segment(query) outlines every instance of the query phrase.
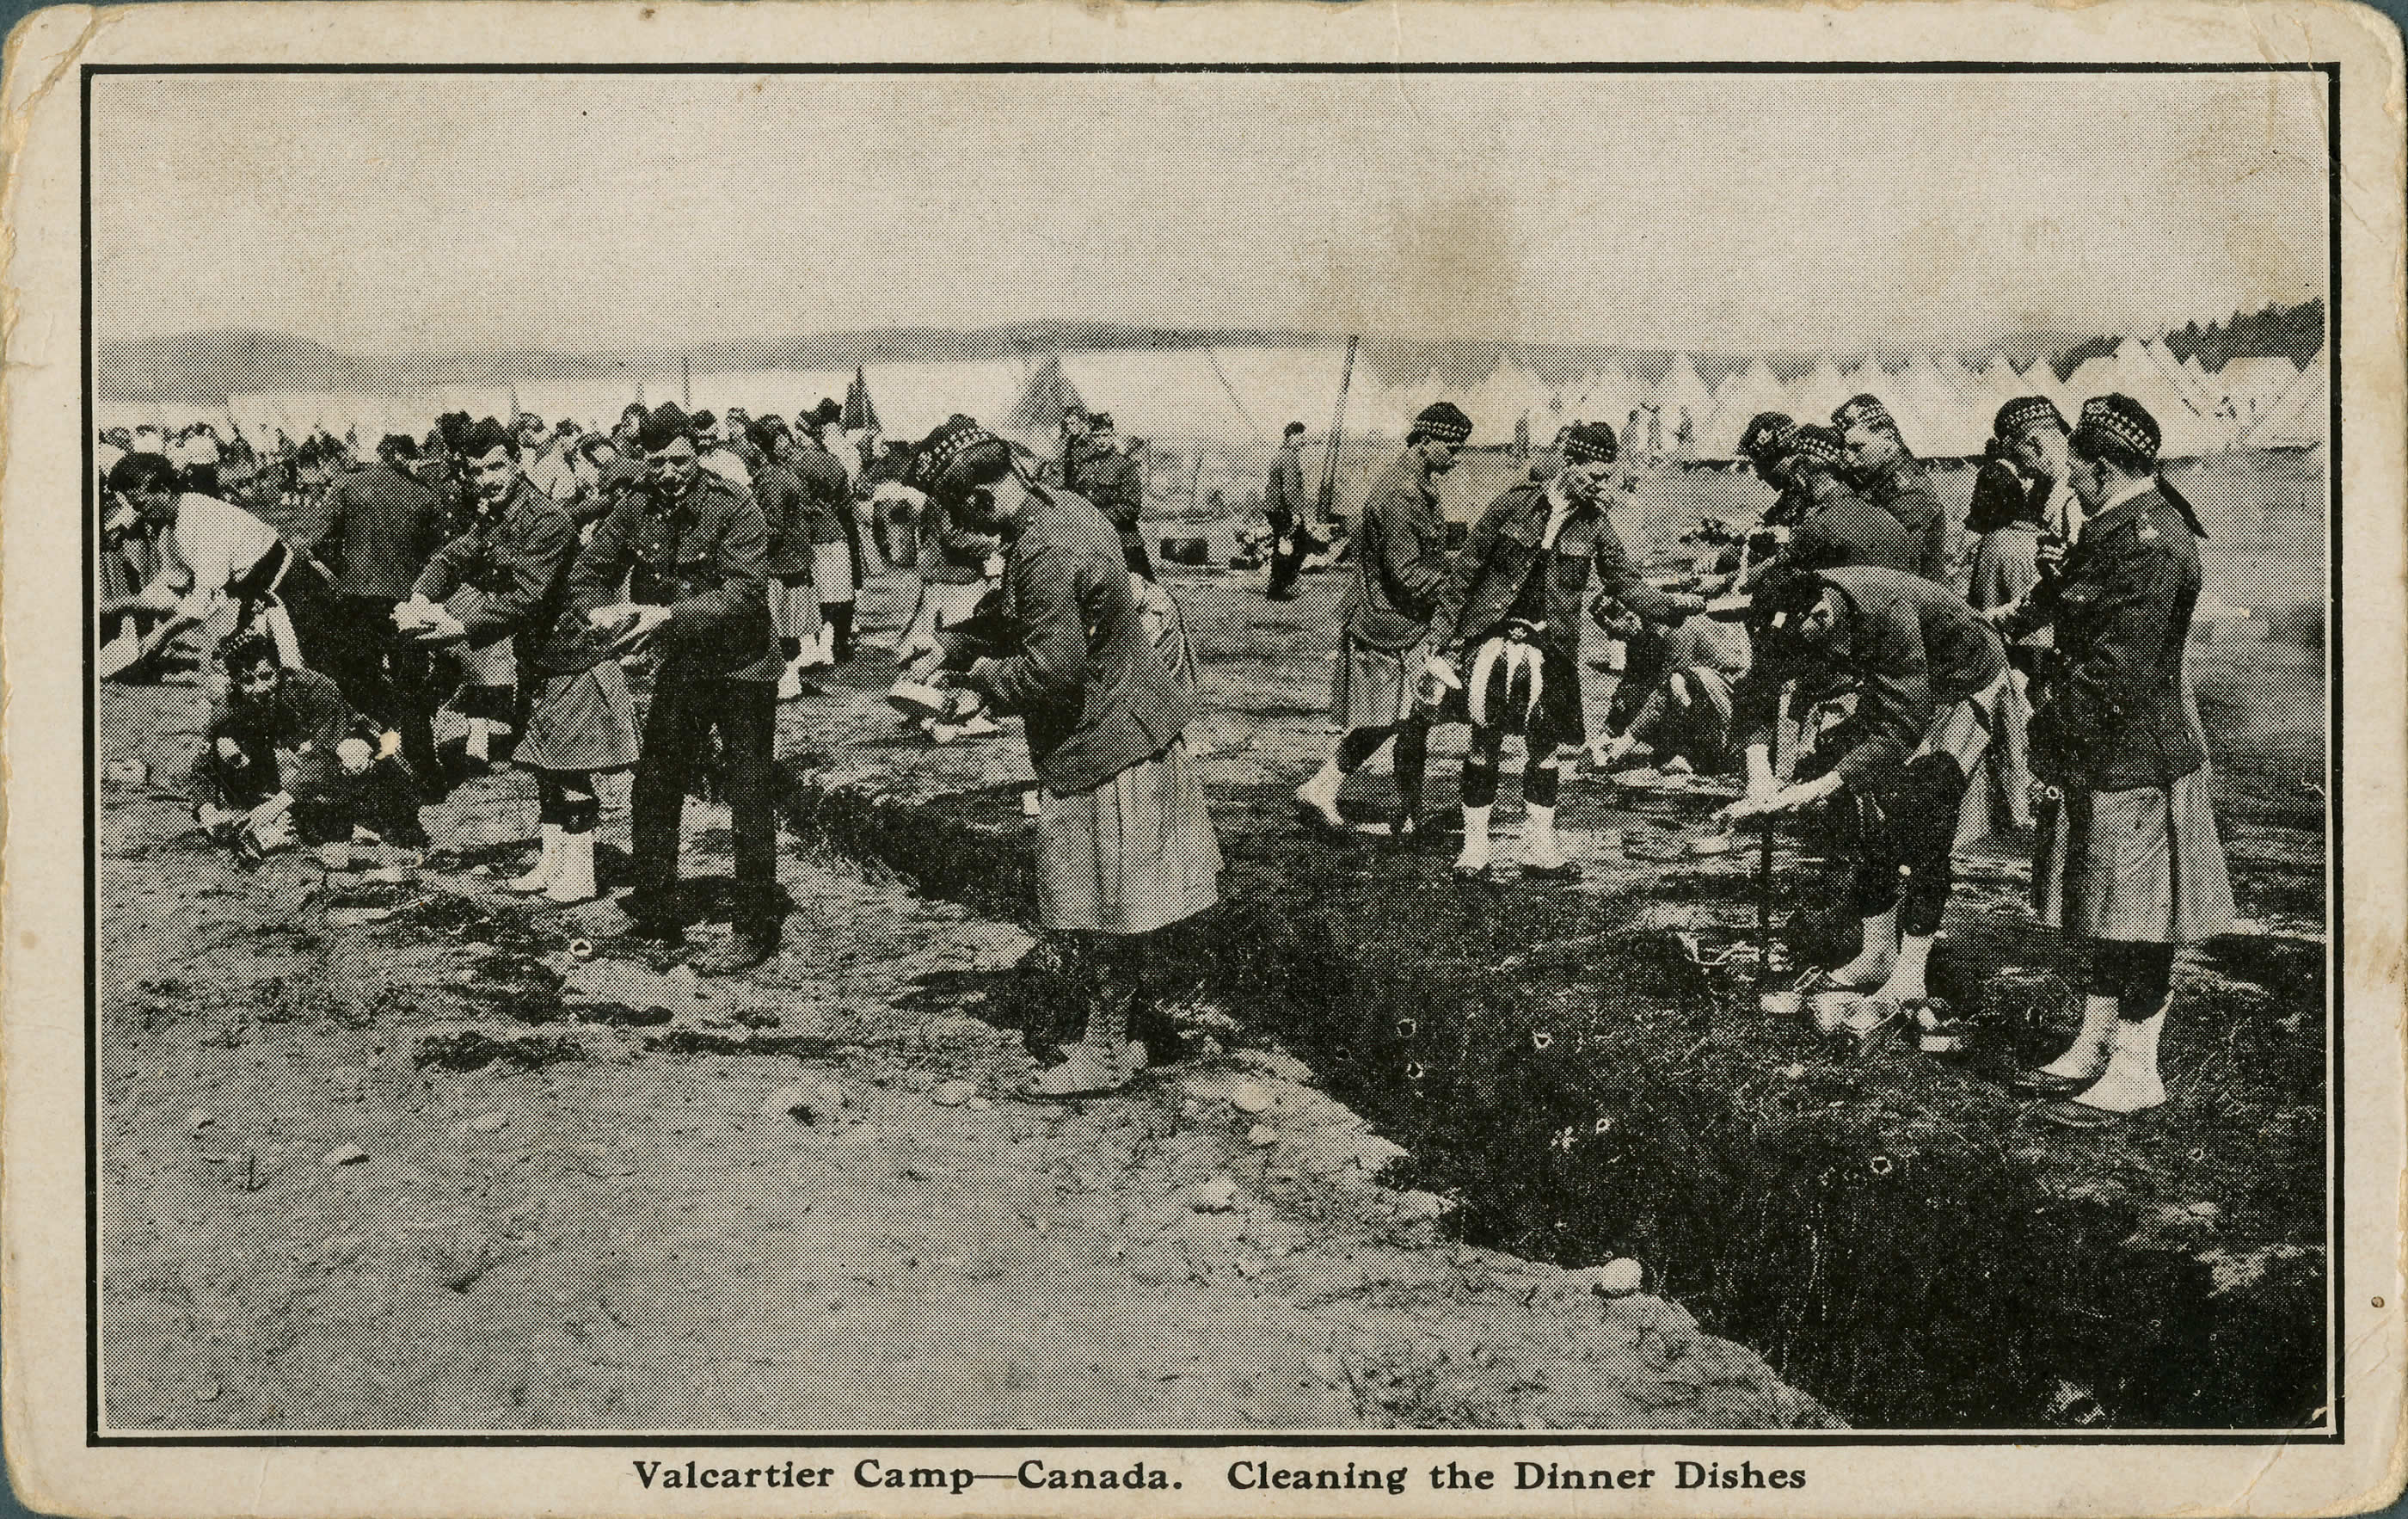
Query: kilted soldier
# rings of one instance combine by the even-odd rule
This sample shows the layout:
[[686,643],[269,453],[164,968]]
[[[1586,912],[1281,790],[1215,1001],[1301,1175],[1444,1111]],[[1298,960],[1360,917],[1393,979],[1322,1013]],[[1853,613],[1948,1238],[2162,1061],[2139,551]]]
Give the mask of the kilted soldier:
[[1618,447],[1611,428],[1584,425],[1570,428],[1562,444],[1564,466],[1548,483],[1515,485],[1492,503],[1476,523],[1437,598],[1428,632],[1430,678],[1463,691],[1473,730],[1462,777],[1464,842],[1453,868],[1459,878],[1484,877],[1491,864],[1491,817],[1504,738],[1514,731],[1525,738],[1523,872],[1540,876],[1576,877],[1579,867],[1565,856],[1555,830],[1561,749],[1585,743],[1578,643],[1593,568],[1601,594],[1651,621],[1670,623],[1704,608],[1703,598],[1658,593],[1639,576],[1607,515]]
[[1290,600],[1308,547],[1307,507],[1300,454],[1306,426],[1300,422],[1292,422],[1284,428],[1281,447],[1268,477],[1265,502],[1266,520],[1271,536],[1271,561],[1267,595],[1271,600]]
[[807,662],[826,665],[847,664],[853,658],[855,617],[861,562],[853,538],[851,478],[843,465],[821,440],[812,425],[796,429],[791,466],[802,489],[802,510],[810,541],[811,595],[818,620],[817,647],[804,652]]
[[1895,517],[1915,548],[1914,571],[1940,584],[1952,585],[1955,565],[1952,523],[1921,463],[1911,454],[1891,413],[1876,396],[1861,394],[1842,404],[1832,414],[1832,428],[1840,433],[1850,455],[1853,483],[1868,501]]
[[1006,443],[975,425],[943,434],[929,443],[929,495],[967,530],[1001,537],[1007,564],[1000,589],[980,618],[904,651],[925,679],[960,687],[956,701],[1021,716],[1039,783],[1039,910],[1044,927],[1072,936],[1094,980],[1083,1039],[1033,1083],[1035,1096],[1066,1096],[1116,1089],[1145,1063],[1145,1050],[1128,1039],[1130,1015],[1142,997],[1147,936],[1215,905],[1223,857],[1182,732],[1193,715],[1194,695],[1168,669],[1151,639],[1115,527],[1083,497],[1023,480]]
[[[1917,574],[1857,566],[1827,569],[1787,580],[1773,599],[1756,664],[1736,697],[1747,768],[1747,795],[1725,811],[1734,819],[1792,811],[1844,791],[1855,816],[1856,860],[1849,897],[1862,930],[1856,957],[1817,978],[1828,989],[1870,993],[1850,1020],[1862,1030],[1927,1001],[1926,968],[1952,885],[1951,855],[1959,807],[1970,778],[1983,759],[2003,705],[2017,701],[1999,634],[1955,594]],[[1814,683],[1851,682],[1857,701],[1853,716],[1830,737],[1836,752],[1821,775],[1783,785],[1770,764],[1770,739],[1784,676]]]
[[[1979,541],[1968,599],[1981,610],[1993,613],[2018,607],[2038,585],[2043,554],[2061,562],[2065,551],[2080,535],[2084,511],[2071,480],[2068,425],[2055,405],[2043,396],[2011,399],[2000,408],[1994,420],[1994,437],[2009,462],[2027,482],[2020,498]],[[2043,623],[2011,641],[2009,652],[2021,676],[2030,682],[2042,682],[2053,659],[2054,631]],[[2035,701],[2041,693],[2027,687]]]
[[772,619],[783,665],[777,695],[781,702],[798,699],[805,692],[800,670],[817,662],[820,625],[811,594],[812,559],[803,486],[792,466],[798,444],[779,418],[766,417],[752,423],[752,442],[762,462],[753,469],[752,497],[762,512],[769,537],[767,566]]
[[566,607],[568,575],[578,551],[579,531],[565,509],[518,469],[520,444],[490,418],[466,434],[461,451],[468,480],[487,504],[471,530],[435,553],[413,588],[413,599],[394,613],[405,635],[426,646],[463,645],[474,649],[510,640],[523,656],[518,702],[511,720],[520,737],[513,760],[535,774],[542,852],[530,870],[505,882],[508,889],[567,904],[596,896],[594,854],[600,806],[592,777],[633,764],[637,738],[633,704],[618,665]]
[[1391,816],[1393,837],[1409,838],[1416,829],[1426,769],[1429,711],[1423,698],[1430,652],[1429,622],[1448,574],[1446,527],[1435,479],[1453,467],[1456,451],[1472,431],[1470,417],[1452,403],[1440,400],[1423,410],[1412,423],[1402,452],[1375,480],[1364,506],[1354,549],[1357,568],[1348,591],[1333,687],[1332,717],[1342,733],[1321,770],[1296,792],[1299,819],[1337,836],[1347,828],[1336,806],[1344,777],[1362,767],[1393,737],[1397,803]]
[[767,606],[767,524],[751,498],[701,466],[685,420],[672,403],[648,413],[640,437],[653,474],[601,521],[570,574],[570,604],[593,625],[613,635],[619,649],[658,648],[652,702],[645,720],[632,797],[633,888],[622,900],[630,936],[669,943],[682,940],[684,918],[679,898],[679,860],[684,799],[714,730],[719,735],[720,779],[734,831],[737,896],[728,944],[695,966],[708,975],[749,970],[777,952],[784,905],[777,879],[777,827],[771,784],[780,660]]
[[2188,504],[2156,476],[2159,424],[2135,399],[2114,394],[2086,400],[2071,440],[2071,479],[2088,518],[2058,572],[2045,576],[2022,608],[2003,620],[2010,634],[2047,623],[2055,629],[2058,668],[2031,724],[2032,769],[2045,785],[2034,873],[2035,904],[2043,921],[2064,932],[2087,957],[2083,1025],[2072,1045],[2056,1059],[2016,1078],[2023,1089],[2063,1099],[2042,1112],[2069,1127],[2097,1128],[2165,1102],[2157,1055],[2178,948],[2229,930],[2235,910],[2211,804],[2211,772],[2185,651],[2201,580],[2198,541],[2205,536]]

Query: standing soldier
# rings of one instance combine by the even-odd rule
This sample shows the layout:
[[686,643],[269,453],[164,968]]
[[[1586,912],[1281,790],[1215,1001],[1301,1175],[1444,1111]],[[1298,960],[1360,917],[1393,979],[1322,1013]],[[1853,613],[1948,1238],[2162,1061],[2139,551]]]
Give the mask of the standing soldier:
[[393,435],[380,442],[378,462],[344,477],[329,490],[324,529],[310,552],[331,573],[336,595],[335,631],[317,663],[340,687],[354,709],[401,735],[401,752],[430,802],[440,802],[447,794],[431,726],[437,703],[427,652],[402,637],[392,616],[395,606],[409,596],[420,574],[443,542],[444,510],[435,493],[405,471],[419,451],[408,435]]
[[1403,840],[1415,832],[1425,776],[1429,713],[1422,696],[1429,653],[1429,623],[1448,573],[1445,521],[1435,479],[1453,467],[1456,453],[1472,430],[1471,419],[1454,403],[1439,400],[1414,418],[1402,451],[1376,480],[1365,503],[1354,548],[1357,568],[1348,593],[1333,686],[1332,716],[1341,734],[1322,768],[1296,793],[1300,821],[1339,837],[1347,829],[1337,805],[1344,777],[1362,767],[1393,737],[1397,803],[1391,816],[1393,836]]
[[2010,634],[2053,624],[2060,666],[2031,725],[2032,769],[2047,786],[2034,870],[2035,903],[2044,922],[2061,930],[2087,958],[2084,1017],[2075,1042],[2054,1061],[2019,1076],[2018,1086],[2059,1100],[2042,1112],[2068,1127],[2100,1128],[2165,1101],[2157,1053],[2177,949],[2229,930],[2235,911],[2213,814],[2208,757],[2185,655],[2201,579],[2198,542],[2204,535],[2189,505],[2155,475],[2160,435],[2157,421],[2132,397],[2112,394],[2086,400],[2071,441],[2071,478],[2088,519],[2055,574],[2052,550],[2033,595],[2001,620]]
[[1832,428],[1841,434],[1851,459],[1855,485],[1870,502],[1896,518],[1915,547],[1914,571],[1936,583],[1952,586],[1955,562],[1952,524],[1920,462],[1911,454],[1891,413],[1876,396],[1861,394],[1844,402],[1832,412]]
[[1305,553],[1304,536],[1308,510],[1300,454],[1306,426],[1300,422],[1291,422],[1284,429],[1281,448],[1268,475],[1264,509],[1272,538],[1271,564],[1267,596],[1274,601],[1293,598],[1295,586]]
[[1023,480],[1004,442],[972,423],[930,440],[929,495],[970,532],[1000,536],[1008,560],[995,616],[906,648],[917,670],[957,686],[995,711],[1024,716],[1030,755],[1041,785],[1039,853],[1039,915],[1045,927],[1072,936],[1094,980],[1083,1039],[1035,1082],[1035,1096],[1068,1096],[1116,1089],[1145,1063],[1144,1048],[1128,1040],[1131,1012],[1141,1007],[1148,936],[1215,905],[1223,857],[1182,732],[1193,715],[1194,693],[1168,669],[1154,645],[1113,527],[1083,498]]
[[[633,888],[622,901],[631,936],[675,943],[684,938],[678,877],[682,812],[689,781],[714,729],[721,738],[721,778],[734,830],[738,898],[727,947],[695,965],[708,975],[747,970],[775,953],[783,916],[777,874],[777,831],[770,781],[781,662],[767,608],[767,525],[750,497],[702,468],[685,418],[672,403],[649,413],[640,438],[653,473],[646,486],[629,493],[599,523],[571,573],[571,604],[593,624],[615,635],[622,651],[657,641],[660,650],[633,791]],[[630,585],[629,601],[619,600],[622,582]]]
[[851,480],[843,465],[822,440],[817,423],[796,430],[791,465],[801,490],[801,512],[810,548],[810,594],[817,612],[816,647],[801,652],[804,664],[833,665],[849,663],[853,658],[855,616],[861,561],[853,515]]
[[563,626],[568,571],[578,551],[578,530],[563,508],[520,471],[520,444],[489,418],[467,431],[461,443],[462,466],[481,507],[470,530],[437,551],[415,582],[411,600],[394,613],[402,632],[424,647],[459,646],[471,651],[513,643],[525,655],[511,719],[522,739],[515,759],[537,775],[543,849],[536,867],[507,883],[512,891],[545,893],[564,904],[595,896],[594,836],[600,810],[589,775],[631,764],[635,734],[631,702],[615,663],[597,672],[601,660]]
[[1844,481],[1849,463],[1840,435],[1829,429],[1810,425],[1793,429],[1787,439],[1782,471],[1786,482],[1779,510],[1801,509],[1788,538],[1772,557],[1753,567],[1742,587],[1768,598],[1786,578],[1828,568],[1868,566],[1914,572],[1917,548],[1894,516],[1864,500]]
[[[1856,819],[1856,860],[1849,898],[1862,927],[1859,953],[1818,979],[1834,990],[1869,994],[1849,1019],[1863,1033],[1927,1000],[1926,969],[1952,886],[1952,850],[1960,801],[2006,703],[2017,702],[1998,633],[1954,593],[1917,575],[1887,568],[1851,566],[1791,577],[1770,597],[1768,633],[1735,704],[1745,745],[1747,794],[1726,811],[1733,819],[1791,811],[1845,791]],[[1770,741],[1781,679],[1795,676],[1807,683],[1853,681],[1856,712],[1835,735],[1837,754],[1820,776],[1783,785],[1770,767]]]
[[1585,424],[1571,428],[1563,441],[1564,466],[1547,482],[1511,488],[1484,512],[1438,595],[1428,632],[1432,678],[1446,686],[1464,687],[1463,664],[1471,660],[1467,696],[1473,732],[1462,776],[1464,842],[1453,870],[1461,878],[1484,877],[1491,865],[1490,824],[1504,737],[1518,730],[1525,738],[1523,871],[1527,875],[1570,877],[1580,872],[1561,849],[1553,825],[1559,790],[1558,748],[1584,743],[1578,640],[1593,566],[1602,594],[1651,621],[1670,623],[1704,608],[1701,597],[1660,594],[1640,578],[1608,517],[1618,446],[1611,427]]
[[1086,496],[1118,529],[1128,568],[1151,580],[1155,575],[1142,537],[1141,524],[1144,474],[1138,462],[1120,447],[1111,414],[1098,411],[1090,415],[1085,455],[1080,468],[1077,493]]
[[[767,566],[771,613],[783,665],[777,695],[781,702],[798,699],[805,692],[800,670],[815,660],[819,625],[810,586],[812,565],[803,486],[792,466],[797,451],[793,436],[778,418],[767,416],[752,423],[747,439],[759,462],[753,467],[753,499],[762,511],[768,537]],[[807,652],[803,641],[807,636],[812,644]]]

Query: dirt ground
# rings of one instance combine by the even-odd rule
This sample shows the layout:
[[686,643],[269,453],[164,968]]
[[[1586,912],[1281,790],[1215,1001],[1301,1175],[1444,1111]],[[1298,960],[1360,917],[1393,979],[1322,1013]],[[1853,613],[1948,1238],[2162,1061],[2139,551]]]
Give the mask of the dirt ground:
[[[2322,1416],[2326,1328],[2323,751],[2313,730],[2321,652],[2287,583],[2195,650],[2243,931],[2184,957],[2160,1113],[2101,1137],[2036,1125],[2002,1078],[2063,1043],[2071,1009],[2055,940],[2029,922],[2026,852],[2012,838],[1964,861],[1934,986],[1981,1025],[1972,1054],[1940,1062],[1896,1039],[1862,1053],[1754,1011],[1754,853],[1690,861],[1675,846],[1713,795],[1627,796],[1591,775],[1569,782],[1561,817],[1584,880],[1463,887],[1447,875],[1451,839],[1328,847],[1297,831],[1286,794],[1324,752],[1336,577],[1272,605],[1253,574],[1172,576],[1204,666],[1208,715],[1193,733],[1228,858],[1223,908],[1173,937],[1151,990],[1183,1020],[1193,1055],[1122,1098],[1057,1110],[1008,1095],[1067,1014],[1058,969],[1028,939],[1027,758],[1017,729],[939,747],[898,725],[882,699],[893,668],[873,651],[781,715],[792,921],[776,965],[712,999],[565,957],[578,918],[494,901],[490,880],[521,867],[534,808],[516,777],[489,776],[428,815],[450,865],[409,887],[335,879],[297,859],[236,872],[186,839],[180,805],[136,787],[104,791],[106,1336],[109,1419],[130,1427],[1802,1426],[2035,1427],[2292,1426]],[[104,692],[103,752],[179,774],[201,716],[198,692],[169,685]],[[1776,945],[1797,962],[1838,946],[1836,865],[1813,837],[1784,836],[1774,861]],[[1661,547],[1745,483],[1721,477],[1651,488],[1625,535]],[[688,850],[703,870],[724,869],[724,813],[694,806]],[[1451,811],[1463,729],[1435,738],[1429,806]],[[905,582],[882,580],[864,597],[873,638],[908,614]],[[1599,1297],[1596,1269],[1639,1259],[1651,1296]],[[1349,786],[1349,811],[1378,816],[1389,780],[1369,772]],[[1510,772],[1498,816],[1509,853],[1520,795]],[[2219,528],[2249,504],[2203,502]]]
[[[743,983],[695,983],[634,962],[574,958],[579,915],[499,899],[492,881],[517,868],[531,819],[518,777],[485,777],[430,815],[446,868],[384,883],[284,855],[246,872],[199,846],[178,800],[136,785],[104,792],[104,1351],[108,1423],[117,1428],[1108,1428],[1449,1426],[1819,1426],[1831,1416],[1672,1302],[1452,1239],[1445,1198],[1382,1183],[1398,1151],[1319,1091],[1303,1064],[1266,1044],[1167,1069],[1115,1099],[1040,1106],[1010,1096],[1033,1063],[1020,1037],[981,1020],[990,996],[1047,973],[1027,935],[823,851],[789,848],[782,869],[796,908],[781,958]],[[171,764],[203,715],[198,692],[174,685],[105,692],[106,757]],[[692,807],[691,865],[725,872],[724,811]]]

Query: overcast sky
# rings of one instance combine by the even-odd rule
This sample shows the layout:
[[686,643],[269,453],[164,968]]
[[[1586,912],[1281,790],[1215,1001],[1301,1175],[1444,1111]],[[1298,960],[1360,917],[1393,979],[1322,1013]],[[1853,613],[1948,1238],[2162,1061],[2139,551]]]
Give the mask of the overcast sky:
[[93,87],[94,280],[104,340],[228,326],[279,329],[357,352],[531,346],[580,351],[897,324],[975,327],[1028,318],[1418,333],[1725,351],[1961,346],[2016,330],[2152,331],[2321,293],[2325,267],[2323,79],[2313,75],[1966,78],[1674,76],[1134,77],[100,77]]

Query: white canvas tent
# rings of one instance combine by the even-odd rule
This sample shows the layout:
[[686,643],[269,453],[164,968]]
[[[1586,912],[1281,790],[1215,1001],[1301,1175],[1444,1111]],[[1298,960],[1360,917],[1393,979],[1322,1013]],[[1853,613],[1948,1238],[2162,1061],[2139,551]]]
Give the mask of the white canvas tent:
[[2268,408],[2242,437],[2243,446],[2257,448],[2307,447],[2326,442],[2329,423],[2330,395],[2327,364],[2313,361]]
[[1212,355],[1204,349],[1135,350],[1069,352],[1062,356],[1063,370],[1090,409],[1111,412],[1119,436],[1179,441],[1258,441],[1261,429],[1215,366]]
[[1760,412],[1787,410],[1787,392],[1762,359],[1756,359],[1726,381],[1717,395],[1712,417],[1699,428],[1698,457],[1713,459],[1727,459],[1737,457],[1740,441],[1750,421]]
[[2244,429],[2265,415],[2301,373],[2286,356],[2230,358],[2210,380]]

